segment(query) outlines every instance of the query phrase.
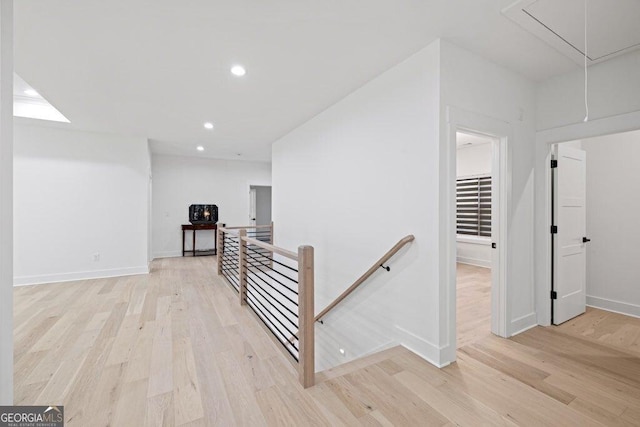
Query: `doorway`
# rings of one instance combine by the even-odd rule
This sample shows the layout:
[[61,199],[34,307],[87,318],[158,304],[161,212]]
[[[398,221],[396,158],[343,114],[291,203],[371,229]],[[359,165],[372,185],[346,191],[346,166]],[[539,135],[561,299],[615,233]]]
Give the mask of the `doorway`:
[[557,325],[582,321],[578,317],[590,310],[597,309],[615,312],[626,315],[640,317],[640,295],[637,284],[640,279],[640,271],[636,266],[640,251],[636,243],[640,238],[640,231],[634,226],[640,206],[640,199],[636,196],[640,191],[640,183],[637,179],[637,159],[640,154],[640,130],[569,141],[551,145],[551,154],[548,192],[550,232],[549,258],[551,286],[550,305],[548,295],[546,302],[551,312],[551,324]]
[[[508,213],[510,187],[509,183],[510,169],[508,142],[511,138],[512,128],[509,123],[479,114],[448,107],[447,111],[448,123],[448,135],[444,149],[446,168],[444,172],[448,188],[446,193],[446,216],[442,218],[446,232],[444,254],[447,303],[447,326],[448,344],[441,351],[443,364],[455,361],[458,341],[458,319],[463,313],[458,313],[457,307],[458,301],[458,265],[457,200],[458,186],[457,165],[458,133],[467,134],[490,141],[491,153],[491,186],[490,217],[480,218],[480,222],[490,222],[490,271],[485,270],[485,276],[490,276],[490,287],[485,292],[490,302],[488,310],[490,319],[490,333],[503,337],[509,337],[508,321],[510,314],[507,295],[507,240]],[[486,184],[480,186],[487,188]],[[486,323],[482,327],[486,329]]]
[[249,217],[250,225],[267,225],[271,224],[272,218],[272,186],[264,186],[250,185],[250,202],[249,204],[250,208]]
[[493,154],[495,138],[467,131],[457,131],[456,136],[456,270],[457,348],[463,347],[491,334],[492,243],[493,201]]

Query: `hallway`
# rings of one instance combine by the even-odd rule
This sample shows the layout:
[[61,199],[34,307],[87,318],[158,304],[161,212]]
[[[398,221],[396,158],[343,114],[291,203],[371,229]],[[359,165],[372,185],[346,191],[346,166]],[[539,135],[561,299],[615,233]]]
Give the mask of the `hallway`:
[[583,318],[556,328],[535,328],[509,340],[486,335],[458,351],[458,362],[440,370],[401,346],[317,374],[317,385],[304,391],[292,366],[247,310],[239,306],[236,293],[213,272],[214,257],[170,258],[153,261],[151,275],[145,275],[21,287],[15,288],[15,404],[64,404],[68,426],[91,426],[326,425],[569,425],[637,425],[640,413],[640,352],[638,345],[639,320],[591,309]]

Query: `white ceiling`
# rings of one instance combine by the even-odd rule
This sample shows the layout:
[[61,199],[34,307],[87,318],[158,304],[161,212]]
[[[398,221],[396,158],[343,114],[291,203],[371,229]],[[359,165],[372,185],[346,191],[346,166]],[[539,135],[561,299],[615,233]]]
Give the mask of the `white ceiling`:
[[[149,137],[156,152],[228,158],[270,160],[270,143],[440,36],[536,80],[574,69],[576,64],[501,14],[511,0],[274,0],[265,1],[175,0],[21,0],[15,2],[15,71],[71,120],[70,128]],[[237,79],[228,72],[231,64],[241,63],[247,67],[247,76]],[[214,132],[203,128],[204,121],[216,123]],[[205,147],[203,154],[195,151],[197,144]]]
[[640,48],[640,0],[519,0],[504,11],[505,15],[511,18],[525,29],[531,32],[580,65],[584,64],[585,40],[585,15],[587,19],[587,52],[588,64],[596,63]]
[[465,148],[478,145],[492,143],[493,139],[489,137],[476,134],[467,133],[461,132],[456,132],[456,144],[458,149]]
[[14,117],[29,118],[36,118],[42,120],[54,121],[59,122],[70,123],[60,112],[38,93],[20,77],[15,73],[13,73],[13,113]]

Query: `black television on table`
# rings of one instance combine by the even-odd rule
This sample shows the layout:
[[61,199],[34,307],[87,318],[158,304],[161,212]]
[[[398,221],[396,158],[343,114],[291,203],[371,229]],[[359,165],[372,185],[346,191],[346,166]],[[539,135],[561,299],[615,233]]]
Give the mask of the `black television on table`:
[[192,204],[189,208],[189,220],[191,224],[213,224],[217,223],[218,219],[218,207],[213,204]]

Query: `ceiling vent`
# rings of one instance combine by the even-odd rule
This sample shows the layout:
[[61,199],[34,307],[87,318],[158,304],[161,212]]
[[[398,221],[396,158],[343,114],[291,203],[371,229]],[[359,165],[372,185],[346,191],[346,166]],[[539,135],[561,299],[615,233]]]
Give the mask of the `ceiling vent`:
[[[535,35],[580,65],[584,65],[584,38],[585,0],[519,0],[502,11],[503,14],[517,23],[526,30]],[[587,35],[588,47],[588,65],[598,63],[640,48],[640,0],[588,0],[588,31]]]

